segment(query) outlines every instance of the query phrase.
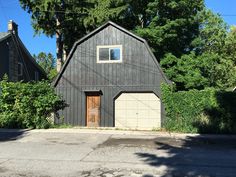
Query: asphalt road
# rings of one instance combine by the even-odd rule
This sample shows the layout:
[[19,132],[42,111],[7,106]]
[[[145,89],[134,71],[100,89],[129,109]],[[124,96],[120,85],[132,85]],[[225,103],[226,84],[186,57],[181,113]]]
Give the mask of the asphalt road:
[[172,135],[149,132],[138,132],[112,131],[80,130],[55,130],[11,131],[0,130],[0,177],[81,177],[85,176],[104,177],[120,177],[124,176],[131,177],[151,177],[155,176],[162,177],[206,176],[213,177],[232,177],[236,176],[236,136],[192,136]]

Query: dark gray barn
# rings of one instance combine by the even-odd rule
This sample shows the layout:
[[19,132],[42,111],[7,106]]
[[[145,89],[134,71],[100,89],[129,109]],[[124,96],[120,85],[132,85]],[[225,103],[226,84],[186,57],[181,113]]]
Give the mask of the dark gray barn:
[[169,83],[161,69],[156,59],[145,40],[131,33],[125,29],[117,25],[112,22],[108,22],[83,38],[75,43],[66,61],[54,83],[57,93],[63,97],[70,106],[59,113],[63,123],[82,126],[95,127],[113,127],[133,129],[145,129],[160,128],[163,121],[164,111],[161,101],[161,92],[160,87],[161,83]]

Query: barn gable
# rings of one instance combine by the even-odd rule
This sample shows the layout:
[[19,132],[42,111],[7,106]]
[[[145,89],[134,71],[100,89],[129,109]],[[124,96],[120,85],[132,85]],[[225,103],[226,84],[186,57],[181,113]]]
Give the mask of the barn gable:
[[[124,33],[124,36],[122,36],[124,40],[129,38],[131,39],[133,38],[142,43],[143,43],[146,48],[147,51],[154,63],[157,68],[166,82],[170,82],[169,81],[166,77],[161,68],[150,48],[146,40],[132,33],[118,25],[110,21],[109,21],[103,25],[95,30],[76,42],[73,46],[61,70],[58,75],[53,84],[55,88],[67,67],[73,57],[74,54],[77,49],[78,46],[81,45],[86,48],[90,46],[86,45],[81,44],[88,40],[91,41],[91,37],[95,38],[99,38],[103,44],[104,45],[119,44],[121,39],[118,38],[114,39],[114,37],[118,37],[119,36],[115,36],[120,32]],[[80,48],[80,49],[82,53],[86,52],[91,53],[92,51]],[[106,38],[105,33],[113,33],[106,39],[104,38]],[[93,42],[101,45],[102,44],[98,41],[94,42],[93,40]],[[93,55],[95,55],[94,51],[93,51]],[[100,39],[103,38],[105,39]]]

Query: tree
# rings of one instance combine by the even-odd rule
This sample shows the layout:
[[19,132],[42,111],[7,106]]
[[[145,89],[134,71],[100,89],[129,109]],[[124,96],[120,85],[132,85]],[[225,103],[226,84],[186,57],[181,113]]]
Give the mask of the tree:
[[211,10],[207,9],[205,9],[198,13],[199,29],[199,34],[194,40],[192,43],[193,47],[194,45],[194,50],[200,54],[204,52],[215,52],[220,53],[224,47],[226,38],[228,33],[229,27],[224,21],[218,14],[214,14]]
[[[208,87],[212,87],[220,89],[226,89],[230,87],[236,83],[236,71],[235,64],[228,57],[223,54],[211,53],[204,53],[200,55],[196,55],[193,51],[191,54],[184,54],[181,58],[177,58],[171,54],[167,54],[164,59],[161,63],[163,67],[168,69],[163,69],[169,78],[176,83],[177,90],[202,89]],[[174,65],[170,67],[168,65]]]
[[175,57],[180,57],[184,54],[190,53],[193,47],[192,42],[199,34],[199,27],[198,14],[204,7],[203,0],[156,0],[149,3],[146,12],[148,12],[149,20],[150,21],[147,27],[143,28],[137,28],[136,33],[146,39],[149,43],[155,55],[159,61],[168,53],[172,53]]
[[43,33],[51,37],[56,35],[57,55],[57,60],[60,67],[75,41],[82,37],[109,19],[122,25],[125,24],[124,26],[132,24],[124,18],[131,18],[131,14],[129,11],[129,6],[127,0],[106,0],[102,1],[96,0],[43,0],[40,1],[36,0],[20,0],[20,4],[24,10],[31,14],[32,24],[36,34]]
[[223,48],[224,52],[228,55],[226,56],[229,56],[234,63],[235,67],[236,65],[236,26],[231,26],[230,30],[225,40],[225,44]]
[[57,74],[56,67],[56,60],[51,53],[45,54],[47,53],[41,52],[37,55],[35,55],[33,56],[38,64],[43,68],[46,73],[48,78],[50,79],[48,80],[52,80]]
[[161,64],[164,70],[171,80],[175,82],[178,90],[199,89],[203,89],[207,87],[213,87],[221,89],[225,89],[232,86],[236,84],[236,71],[235,64],[233,61],[233,55],[229,55],[235,50],[232,47],[233,38],[233,32],[228,33],[228,27],[221,17],[207,9],[202,10],[198,15],[199,29],[199,33],[191,43],[192,48],[189,52],[190,54],[186,53],[179,57],[172,53],[169,53],[164,56],[161,61]]
[[81,1],[73,0],[40,0],[42,1],[34,0],[20,0],[20,4],[24,10],[31,14],[32,24],[36,34],[44,33],[48,36],[52,37],[52,36],[56,35],[57,54],[57,58],[62,64],[65,57],[63,57],[63,52],[68,53],[75,40],[75,35],[77,39],[81,37],[87,32],[83,23],[84,19],[88,16],[88,10],[92,4],[87,0],[79,0]]
[[97,0],[94,0],[94,7],[90,9],[88,17],[85,20],[85,25],[89,32],[90,31],[91,31],[103,24],[105,22],[109,20],[113,21],[119,24],[128,29],[132,29],[135,27],[135,23],[130,23],[130,19],[131,20],[133,16],[131,12],[127,10],[130,8],[129,4],[127,0],[105,0],[101,1]]

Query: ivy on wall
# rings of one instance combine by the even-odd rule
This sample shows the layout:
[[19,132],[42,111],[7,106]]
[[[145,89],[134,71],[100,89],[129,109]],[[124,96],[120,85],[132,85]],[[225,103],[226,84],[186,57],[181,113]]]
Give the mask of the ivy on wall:
[[236,133],[236,112],[235,108],[236,104],[236,93],[234,92],[221,91],[211,88],[203,90],[195,90],[176,92],[169,86],[165,85],[162,85],[162,97],[165,107],[166,113],[165,128],[170,131],[182,132],[195,133]]

